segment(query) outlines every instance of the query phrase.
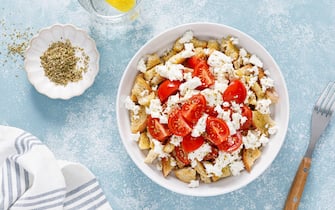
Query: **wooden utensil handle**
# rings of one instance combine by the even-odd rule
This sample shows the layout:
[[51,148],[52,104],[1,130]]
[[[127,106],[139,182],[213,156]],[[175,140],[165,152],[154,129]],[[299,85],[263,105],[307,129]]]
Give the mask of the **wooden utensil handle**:
[[311,158],[307,157],[304,157],[301,161],[301,162],[297,171],[289,193],[285,204],[285,210],[294,210],[298,209],[298,208],[300,201],[302,195],[309,171],[311,164]]

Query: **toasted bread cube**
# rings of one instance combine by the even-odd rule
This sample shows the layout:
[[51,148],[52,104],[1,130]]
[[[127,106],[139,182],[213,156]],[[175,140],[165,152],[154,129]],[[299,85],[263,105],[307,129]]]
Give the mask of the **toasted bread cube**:
[[148,55],[147,61],[146,64],[147,69],[150,69],[157,65],[161,63],[160,57],[155,53],[154,54]]
[[178,39],[174,44],[172,50],[176,52],[177,53],[183,50],[184,48],[184,44],[179,41],[181,39]]
[[150,149],[150,139],[148,137],[146,132],[142,132],[140,135],[138,143],[139,148],[142,150]]
[[255,161],[260,157],[261,153],[261,151],[257,148],[255,149],[243,149],[242,154],[242,160],[244,164],[247,171],[250,172],[252,167],[253,166]]
[[144,79],[149,82],[151,86],[154,86],[159,84],[166,79],[162,77],[157,73],[156,68],[156,66],[148,70],[144,73]]
[[173,144],[169,143],[168,142],[165,146],[164,144],[163,151],[164,152],[169,154],[170,153],[174,150],[175,146]]
[[158,156],[158,154],[154,152],[154,150],[153,149],[149,150],[149,151],[144,161],[145,163],[149,164],[153,162]]
[[270,127],[274,126],[275,124],[270,115],[268,114],[263,114],[256,110],[254,111],[252,111],[252,120],[253,124],[261,133],[267,135],[265,136],[269,136],[268,129]]
[[208,40],[207,47],[207,48],[211,49],[218,50],[220,49],[219,42],[218,44],[217,40]]
[[227,166],[222,169],[222,173],[221,176],[218,176],[214,175],[211,177],[213,182],[215,182],[223,178],[228,177],[232,175],[230,170],[229,166]]
[[194,169],[196,170],[196,171],[200,176],[200,180],[204,182],[205,183],[211,183],[211,178],[209,177],[208,176],[206,171],[202,163],[198,161],[197,160],[197,164]]
[[162,57],[163,61],[167,62],[165,61],[167,61],[173,56],[179,52],[177,52],[173,50],[169,50],[171,51],[167,51]]
[[131,127],[131,132],[133,133],[142,132],[146,129],[147,121],[147,115],[144,106],[140,106],[140,108],[137,115],[135,115],[133,111],[130,111],[130,117],[131,123],[130,121]]
[[143,77],[145,75],[141,74],[138,74],[135,79],[135,81],[133,87],[131,91],[132,97],[131,95],[132,100],[134,98],[136,98],[138,102],[139,98],[143,97],[151,92],[151,88],[150,86]]
[[194,46],[194,48],[199,48],[197,47],[202,48],[206,48],[207,46],[207,41],[196,39],[198,38],[192,38],[192,40],[190,41]]
[[190,183],[191,180],[195,180],[196,178],[196,171],[191,167],[187,167],[179,169],[178,169],[174,171],[176,177],[180,180],[186,183]]
[[173,167],[171,163],[171,159],[170,157],[166,157],[161,159],[162,168],[162,172],[164,177],[168,176],[174,167]]

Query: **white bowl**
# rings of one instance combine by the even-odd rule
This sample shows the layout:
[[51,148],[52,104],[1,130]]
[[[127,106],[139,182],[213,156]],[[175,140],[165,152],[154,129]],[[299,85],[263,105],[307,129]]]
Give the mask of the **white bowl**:
[[[24,64],[28,79],[38,92],[54,99],[69,99],[75,96],[79,96],[88,88],[92,85],[99,70],[99,54],[96,47],[95,42],[85,31],[69,24],[66,25],[56,24],[47,28],[41,29],[37,35],[33,37],[25,53],[25,59]],[[89,56],[88,72],[83,73],[83,78],[77,82],[70,82],[65,86],[56,84],[48,79],[48,77],[44,75],[44,70],[41,65],[40,57],[49,47],[51,43],[59,41],[64,41],[68,39],[74,47],[78,47],[84,50],[85,54]]]
[[[119,131],[124,145],[129,155],[141,171],[156,183],[172,191],[182,194],[194,196],[214,196],[230,192],[238,189],[246,185],[254,180],[268,168],[276,157],[281,148],[284,141],[287,130],[289,118],[289,103],[288,94],[285,82],[279,67],[269,53],[256,41],[244,33],[236,29],[224,25],[209,23],[193,23],[175,27],[160,34],[148,42],[137,52],[128,65],[121,79],[118,91],[116,108]],[[124,102],[125,98],[130,95],[133,82],[137,73],[137,62],[145,55],[157,52],[161,52],[171,47],[174,41],[185,33],[188,30],[192,30],[195,37],[207,39],[212,38],[221,38],[230,35],[239,39],[239,45],[244,47],[247,51],[258,56],[263,62],[264,68],[269,70],[273,79],[275,80],[275,87],[280,97],[279,101],[272,110],[273,117],[278,127],[278,132],[270,138],[270,142],[264,147],[261,157],[257,160],[250,173],[244,171],[239,175],[225,178],[210,184],[201,184],[196,188],[190,188],[173,176],[166,178],[163,177],[162,172],[157,170],[155,166],[144,163],[145,156],[135,141],[131,140],[130,121],[128,111],[125,107]]]

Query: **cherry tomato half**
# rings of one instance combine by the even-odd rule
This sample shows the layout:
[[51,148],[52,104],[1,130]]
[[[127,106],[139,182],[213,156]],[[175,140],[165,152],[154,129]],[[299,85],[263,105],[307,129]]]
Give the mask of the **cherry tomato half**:
[[252,110],[246,105],[245,105],[241,108],[242,112],[242,116],[247,118],[247,120],[241,125],[240,129],[243,130],[247,130],[251,127],[252,123]]
[[182,163],[186,165],[190,164],[190,160],[188,158],[188,154],[184,151],[183,150],[180,146],[176,146],[175,149],[175,154],[178,160],[182,162]]
[[186,60],[186,66],[190,68],[194,68],[193,69],[201,62],[205,61],[204,59],[198,56],[193,56],[189,58]]
[[166,80],[160,84],[158,88],[157,93],[159,98],[162,103],[166,101],[168,98],[170,96],[178,92],[179,88],[179,87],[181,83],[180,81],[176,81]]
[[189,153],[194,151],[200,147],[201,147],[205,140],[204,139],[202,136],[197,137],[193,137],[189,134],[190,135],[185,136],[182,141],[181,144],[182,147],[185,152]]
[[189,99],[182,105],[181,112],[183,117],[190,123],[194,125],[195,124],[196,124],[203,114],[206,108],[206,99],[202,94],[198,94],[193,96]]
[[234,101],[237,103],[243,103],[247,95],[247,92],[245,87],[243,83],[239,80],[236,80],[232,81],[224,92],[223,95],[223,100],[229,102]]
[[211,71],[210,72],[209,67],[206,61],[204,60],[202,60],[195,66],[194,71],[192,75],[194,77],[199,77],[202,83],[202,85],[197,88],[199,89],[203,89],[209,87],[214,84],[215,80],[215,78]]
[[233,152],[239,148],[242,143],[242,136],[238,131],[237,133],[233,135],[228,137],[225,142],[224,140],[221,144],[217,145],[218,149],[229,153]]
[[213,144],[218,145],[227,140],[227,138],[230,134],[230,132],[229,128],[225,122],[225,121],[221,119],[216,117],[208,116],[206,123],[206,130],[208,138]]
[[153,138],[158,140],[160,141],[164,141],[169,135],[170,137],[170,132],[167,126],[168,125],[165,125],[160,123],[158,118],[152,118],[150,114],[147,121],[147,128],[149,132]]
[[176,135],[184,137],[185,136],[189,134],[192,130],[192,129],[190,126],[183,117],[180,109],[174,109],[169,115],[168,122],[168,126],[170,130],[170,132]]

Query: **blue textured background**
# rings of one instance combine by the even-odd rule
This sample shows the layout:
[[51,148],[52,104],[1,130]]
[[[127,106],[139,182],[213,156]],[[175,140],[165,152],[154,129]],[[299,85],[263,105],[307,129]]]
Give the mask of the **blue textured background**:
[[[140,18],[131,24],[120,26],[106,26],[93,24],[77,1],[63,0],[52,1],[38,0],[1,0],[0,15],[0,124],[18,127],[26,130],[37,136],[48,145],[58,158],[81,162],[91,169],[97,176],[113,208],[118,209],[206,209],[210,206],[214,209],[282,209],[291,183],[299,163],[307,147],[309,136],[311,112],[314,103],[327,82],[335,80],[335,0],[261,0],[257,1],[237,0],[232,1],[186,0],[143,1]],[[196,21],[206,21],[224,24],[234,27],[250,35],[263,45],[276,60],[284,75],[288,88],[290,100],[290,122],[286,140],[278,156],[270,167],[256,180],[242,189],[220,196],[205,198],[192,197],[176,194],[162,188],[150,180],[139,171],[128,156],[121,142],[116,124],[115,103],[118,84],[124,69],[137,50],[148,40],[164,30],[177,25]],[[27,79],[23,66],[23,59],[19,56],[7,55],[7,46],[13,43],[8,35],[29,30],[33,33],[55,23],[71,23],[88,31],[95,40],[101,56],[100,71],[93,86],[81,96],[67,101],[50,99],[36,92]],[[335,191],[335,124],[334,119],[317,145],[313,158],[312,167],[300,205],[300,209],[334,209],[333,195]]]

